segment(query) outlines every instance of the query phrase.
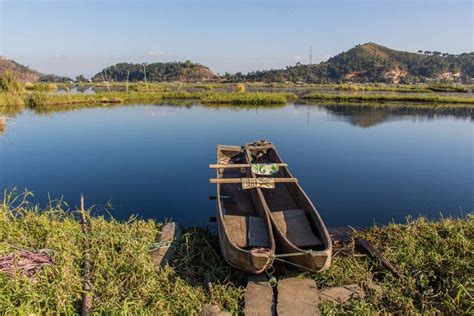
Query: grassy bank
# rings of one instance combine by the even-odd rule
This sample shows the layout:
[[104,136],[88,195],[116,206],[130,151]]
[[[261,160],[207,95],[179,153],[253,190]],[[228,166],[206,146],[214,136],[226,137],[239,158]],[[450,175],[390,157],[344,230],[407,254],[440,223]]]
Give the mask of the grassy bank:
[[145,100],[156,99],[158,100],[162,98],[162,93],[152,93],[130,92],[126,93],[120,92],[102,92],[104,93],[84,94],[68,94],[70,93],[58,94],[34,93],[26,97],[26,104],[32,108],[35,108],[45,106],[59,105],[78,104],[114,103],[119,103],[134,100]]
[[347,83],[345,84],[341,84],[333,86],[335,90],[347,91],[384,91],[391,92],[414,93],[444,92],[452,92],[467,93],[469,90],[468,86],[464,85],[446,84],[417,84],[413,85],[401,84],[394,85],[373,83],[375,84],[351,84]]
[[133,101],[147,101],[169,99],[179,99],[183,100],[192,99],[200,100],[204,103],[239,104],[252,104],[256,105],[275,104],[285,103],[296,98],[296,95],[285,93],[231,93],[209,92],[102,92],[93,94],[56,94],[34,93],[27,97],[26,102],[31,108],[36,108],[44,106],[76,104],[118,103]]
[[362,102],[371,102],[375,101],[385,102],[389,101],[391,102],[398,101],[409,102],[432,103],[441,103],[464,104],[468,104],[474,107],[474,97],[467,97],[449,96],[429,94],[365,94],[361,93],[353,94],[311,93],[303,97],[303,99],[318,100],[329,100],[343,102],[349,102],[353,101]]
[[239,105],[244,104],[261,105],[284,104],[290,101],[297,99],[296,95],[289,93],[258,93],[251,92],[247,93],[213,93],[205,94],[201,99],[202,102],[206,104],[230,104]]
[[[216,236],[203,229],[190,229],[185,232],[172,266],[155,273],[147,251],[161,227],[157,222],[133,219],[123,222],[93,216],[91,223],[91,244],[93,308],[95,312],[148,314],[169,313],[179,314],[200,313],[203,303],[213,303],[232,313],[242,313],[245,275],[227,265],[220,254]],[[463,219],[444,219],[438,222],[432,222],[425,219],[411,220],[405,225],[391,225],[384,227],[373,227],[357,235],[370,241],[385,253],[386,257],[396,265],[402,274],[402,278],[396,279],[371,258],[336,255],[331,269],[323,273],[314,274],[291,272],[296,274],[314,279],[320,287],[357,283],[366,289],[369,283],[377,282],[381,288],[376,291],[368,291],[368,297],[340,306],[326,303],[322,308],[327,313],[355,312],[364,313],[430,313],[467,314],[473,311],[472,296],[473,287],[471,274],[473,263],[474,217]],[[13,252],[18,248],[36,250],[44,248],[54,250],[56,265],[41,269],[32,279],[19,275],[12,277],[0,272],[0,314],[17,313],[21,314],[54,312],[71,314],[80,310],[81,297],[82,234],[77,212],[66,212],[62,204],[54,204],[43,210],[14,200],[14,195],[8,195],[0,205],[0,256]],[[212,294],[207,291],[204,283],[206,279],[214,285]],[[352,245],[348,242],[345,246],[350,251]]]
[[36,83],[32,83],[28,84],[25,85],[25,89],[28,91],[35,91],[52,92],[57,90],[58,89],[58,85],[53,83],[49,83],[37,82]]
[[371,109],[388,109],[411,110],[430,110],[441,111],[447,113],[453,113],[457,112],[469,114],[474,110],[474,104],[464,103],[438,103],[432,102],[428,103],[408,101],[403,102],[393,101],[374,102],[368,101],[343,101],[323,99],[304,99],[301,104],[332,107],[362,108]]
[[[214,240],[207,231],[198,229],[188,231],[184,235],[173,266],[156,273],[149,258],[148,251],[160,229],[160,225],[154,222],[131,219],[126,222],[119,222],[95,216],[91,221],[91,241],[93,307],[95,312],[116,312],[158,314],[166,311],[181,314],[191,311],[199,311],[204,302],[214,302],[231,311],[238,312],[241,293],[237,283],[230,283],[230,279],[236,282],[242,274],[233,272],[216,253],[217,247]],[[16,208],[10,205],[12,201],[7,198],[0,206],[0,256],[18,249],[50,249],[55,252],[56,265],[45,268],[32,279],[19,275],[12,277],[0,272],[0,314],[10,313],[25,314],[33,313],[42,314],[49,312],[71,314],[80,311],[81,298],[82,234],[77,212],[68,213],[63,210],[64,205],[55,205],[41,211],[37,208],[21,205]],[[207,294],[202,282],[204,275],[214,284],[214,295]]]
[[0,107],[15,106],[21,106],[25,105],[25,99],[24,95],[12,93],[0,92]]

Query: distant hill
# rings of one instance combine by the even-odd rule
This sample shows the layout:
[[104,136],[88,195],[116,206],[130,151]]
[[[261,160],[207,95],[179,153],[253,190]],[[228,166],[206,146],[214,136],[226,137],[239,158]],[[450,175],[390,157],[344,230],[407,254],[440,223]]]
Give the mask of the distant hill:
[[[147,81],[155,81],[159,82],[168,81],[189,81],[193,82],[200,81],[206,81],[216,79],[216,75],[207,67],[199,64],[188,61],[184,62],[174,62],[156,63],[146,64],[146,77]],[[144,81],[145,77],[143,64],[123,63],[119,63],[104,69],[92,77],[92,81],[127,81],[127,77],[129,81]]]
[[438,52],[423,52],[413,53],[394,50],[374,43],[367,43],[362,45],[358,45],[347,51],[339,54],[320,64],[310,65],[299,64],[283,69],[251,72],[246,75],[240,74],[226,74],[225,79],[229,81],[255,81],[274,82],[283,81],[320,83],[343,82],[376,82],[403,83],[424,82],[434,80],[470,81],[474,76],[474,53],[467,53],[456,55]]
[[7,72],[11,73],[19,80],[25,82],[34,82],[39,80],[42,75],[39,71],[32,70],[28,67],[11,60],[1,57],[0,58],[0,73]]
[[19,80],[23,82],[34,82],[38,81],[49,82],[64,82],[71,81],[70,77],[59,76],[52,74],[43,74],[38,71],[30,69],[29,67],[16,62],[16,61],[0,57],[0,73],[6,72],[10,72]]

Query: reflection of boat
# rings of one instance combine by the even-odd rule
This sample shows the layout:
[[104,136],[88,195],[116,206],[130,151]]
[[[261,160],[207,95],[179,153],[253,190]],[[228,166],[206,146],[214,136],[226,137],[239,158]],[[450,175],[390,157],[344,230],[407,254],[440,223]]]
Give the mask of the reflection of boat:
[[[317,210],[297,181],[283,183],[275,183],[274,189],[264,189],[258,188],[259,195],[263,196],[265,206],[269,212],[279,253],[289,255],[285,258],[303,270],[314,271],[326,270],[331,265],[332,247],[331,240],[327,230]],[[245,146],[248,159],[252,165],[259,164],[279,164],[277,170],[270,177],[285,178],[294,178],[281,159],[274,145],[268,142],[258,142]],[[261,176],[253,175],[257,177],[268,177],[268,175]]]
[[[224,257],[229,264],[241,270],[251,273],[261,273],[272,263],[275,247],[271,223],[262,201],[263,201],[262,193],[256,189],[243,189],[239,178],[252,176],[249,168],[227,168],[232,164],[247,164],[246,155],[240,146],[232,146],[218,145],[217,156],[217,164],[222,167],[217,169],[217,190],[218,232],[221,251]],[[235,180],[236,183],[219,183],[219,181],[226,182]]]

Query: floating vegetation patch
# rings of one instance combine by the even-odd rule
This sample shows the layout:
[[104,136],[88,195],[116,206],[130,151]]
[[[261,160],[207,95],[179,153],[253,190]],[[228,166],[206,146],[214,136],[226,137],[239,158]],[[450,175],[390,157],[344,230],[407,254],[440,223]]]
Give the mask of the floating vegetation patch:
[[383,101],[381,102],[390,101],[417,102],[442,103],[467,104],[470,106],[474,106],[474,97],[465,97],[451,96],[428,94],[364,94],[360,93],[356,94],[347,94],[325,93],[312,93],[303,97],[303,99],[324,100],[341,101],[345,102],[356,101],[366,102],[377,101]]

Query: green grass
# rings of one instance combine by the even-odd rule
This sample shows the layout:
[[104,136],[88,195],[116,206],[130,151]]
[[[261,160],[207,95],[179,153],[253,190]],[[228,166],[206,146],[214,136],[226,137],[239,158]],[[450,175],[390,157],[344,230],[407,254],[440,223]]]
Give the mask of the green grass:
[[[166,313],[184,314],[193,311],[200,311],[204,303],[210,302],[220,304],[222,308],[235,312],[240,309],[239,300],[242,293],[237,281],[243,278],[243,274],[232,270],[218,255],[218,245],[206,230],[196,229],[189,230],[184,234],[182,243],[177,250],[174,265],[157,273],[154,269],[148,253],[149,248],[161,226],[153,221],[137,220],[133,218],[125,222],[118,222],[112,219],[107,220],[102,217],[94,217],[91,221],[91,242],[93,308],[94,312],[109,313],[153,314]],[[54,204],[43,210],[33,206],[21,205],[17,207],[12,206],[13,195],[8,195],[0,205],[0,255],[12,252],[17,248],[28,249],[52,249],[55,253],[56,265],[45,268],[32,279],[18,275],[12,278],[0,272],[0,314],[30,314],[61,313],[68,314],[79,312],[81,297],[82,234],[77,213],[64,211],[64,205]],[[214,291],[212,295],[206,292],[203,282],[205,276],[213,283]]]
[[472,298],[474,291],[474,284],[472,276],[472,267],[474,267],[473,247],[474,233],[474,216],[470,215],[465,219],[452,219],[448,218],[435,222],[422,218],[415,220],[409,219],[406,225],[394,224],[382,227],[373,227],[356,235],[370,241],[379,249],[383,251],[387,259],[396,265],[403,276],[397,280],[389,271],[380,268],[378,263],[369,258],[357,259],[353,257],[337,257],[331,269],[321,274],[312,275],[320,286],[344,284],[350,282],[355,282],[363,286],[367,284],[369,278],[378,279],[382,291],[370,295],[362,301],[354,301],[344,306],[326,305],[325,310],[332,313],[347,313],[351,311],[360,311],[366,313],[437,314],[471,314],[474,310],[474,302]]
[[68,94],[70,93],[58,94],[34,93],[25,98],[27,105],[34,108],[45,106],[57,105],[80,104],[91,104],[91,105],[99,103],[118,103],[135,100],[158,100],[162,99],[163,95],[162,93],[130,92],[99,92],[101,93],[89,94]]
[[36,82],[38,83],[28,84],[25,86],[26,90],[31,91],[39,91],[50,92],[55,91],[58,89],[58,85],[53,83],[48,83]]
[[428,85],[428,89],[435,92],[460,92],[464,93],[468,92],[469,89],[468,86],[464,85],[443,84],[430,84],[432,85]]
[[398,92],[409,93],[414,92],[412,93],[421,92],[429,92],[433,91],[424,85],[397,85],[395,86],[383,84],[341,84],[334,87],[335,90],[348,91],[383,91]]
[[296,99],[295,94],[283,93],[233,93],[211,92],[102,92],[93,94],[56,94],[34,93],[27,97],[26,102],[31,108],[36,108],[44,106],[76,104],[118,103],[132,101],[172,99],[193,99],[200,100],[204,103],[213,104],[219,103],[224,104],[251,104],[255,105],[280,104]]
[[362,93],[352,94],[343,94],[321,93],[312,93],[303,97],[303,99],[322,100],[328,100],[344,102],[359,101],[365,102],[380,101],[384,102],[387,101],[392,101],[436,103],[468,104],[474,107],[474,97],[467,97],[449,96],[429,94],[366,94]]
[[231,104],[238,105],[242,104],[261,105],[285,104],[289,101],[296,100],[296,95],[289,93],[267,93],[247,92],[242,93],[212,93],[206,95],[201,99],[203,103],[208,104]]
[[368,108],[410,110],[438,110],[447,113],[454,113],[458,110],[468,114],[472,112],[474,108],[473,104],[465,103],[448,103],[422,102],[404,101],[406,102],[390,101],[377,102],[367,101],[344,101],[321,99],[303,99],[303,104],[327,106],[328,107],[342,107]]
[[[185,314],[199,314],[204,303],[213,303],[232,313],[243,313],[245,274],[227,266],[220,254],[217,238],[206,229],[194,228],[186,230],[172,266],[155,273],[147,251],[160,229],[159,223],[132,218],[124,222],[92,216],[90,240],[91,244],[93,311],[100,313],[158,314],[162,313]],[[357,233],[356,237],[362,237],[372,242],[398,268],[403,277],[396,279],[375,260],[368,256],[356,257],[337,254],[330,269],[322,273],[301,273],[293,271],[289,274],[314,278],[319,288],[355,283],[365,288],[371,282],[378,282],[381,291],[367,291],[368,296],[361,300],[354,300],[341,307],[327,303],[322,306],[323,311],[330,314],[351,313],[369,314],[378,313],[425,314],[472,314],[474,289],[472,274],[474,229],[474,217],[470,215],[463,219],[446,218],[435,222],[422,218],[415,220],[409,219],[407,223],[376,227]],[[19,275],[12,277],[0,273],[0,314],[59,313],[71,314],[79,311],[81,300],[82,233],[76,212],[67,211],[65,204],[55,203],[44,209],[24,203],[22,197],[8,192],[0,206],[0,256],[12,252],[17,248],[28,249],[54,249],[56,262],[54,266],[44,268],[31,279]],[[213,285],[213,294],[208,293],[204,284],[207,278]],[[352,242],[344,245],[350,252]]]
[[24,96],[20,94],[1,92],[0,93],[0,107],[15,106],[21,106],[25,105]]
[[434,84],[415,84],[411,85],[405,84],[398,84],[394,85],[377,83],[363,84],[346,83],[333,86],[335,90],[346,91],[386,91],[390,92],[415,93],[443,92],[455,92],[466,93],[469,89],[467,85],[453,84],[440,84],[442,83]]

